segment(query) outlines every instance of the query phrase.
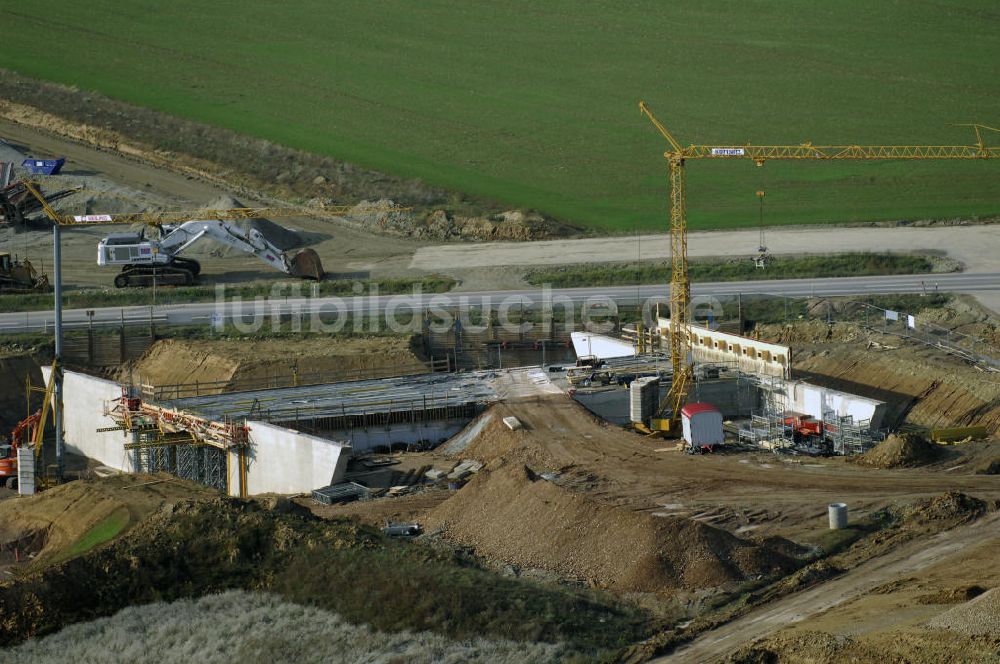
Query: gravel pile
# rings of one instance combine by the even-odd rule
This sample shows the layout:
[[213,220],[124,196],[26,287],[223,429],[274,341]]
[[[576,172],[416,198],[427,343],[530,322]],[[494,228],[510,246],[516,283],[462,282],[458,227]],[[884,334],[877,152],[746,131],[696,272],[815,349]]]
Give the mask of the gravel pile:
[[971,635],[1000,635],[1000,589],[995,588],[971,600],[948,610],[927,622],[928,626],[933,628],[944,629]]

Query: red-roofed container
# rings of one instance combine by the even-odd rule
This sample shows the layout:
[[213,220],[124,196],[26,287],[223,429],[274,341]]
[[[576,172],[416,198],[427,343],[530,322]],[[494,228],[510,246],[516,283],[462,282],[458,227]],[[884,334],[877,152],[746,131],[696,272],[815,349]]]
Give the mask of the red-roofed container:
[[683,437],[692,448],[699,448],[724,444],[723,418],[721,412],[712,404],[700,402],[686,404],[681,410],[681,418]]

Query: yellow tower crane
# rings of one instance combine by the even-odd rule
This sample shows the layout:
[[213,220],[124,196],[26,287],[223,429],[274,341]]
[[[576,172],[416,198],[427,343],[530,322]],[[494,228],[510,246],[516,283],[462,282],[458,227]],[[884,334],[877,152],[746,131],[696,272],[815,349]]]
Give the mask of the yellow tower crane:
[[687,220],[685,194],[685,162],[690,159],[748,159],[761,166],[768,160],[928,160],[932,159],[961,160],[1000,158],[1000,147],[987,147],[982,137],[983,130],[1000,131],[982,124],[958,125],[973,127],[976,139],[974,145],[815,145],[808,143],[789,145],[710,144],[682,146],[655,116],[644,101],[639,101],[639,108],[667,141],[668,149],[664,154],[668,164],[669,218],[671,243],[670,326],[670,351],[673,376],[670,390],[660,406],[653,428],[672,434],[677,433],[679,417],[693,379],[690,338],[690,282],[688,272],[687,239]]

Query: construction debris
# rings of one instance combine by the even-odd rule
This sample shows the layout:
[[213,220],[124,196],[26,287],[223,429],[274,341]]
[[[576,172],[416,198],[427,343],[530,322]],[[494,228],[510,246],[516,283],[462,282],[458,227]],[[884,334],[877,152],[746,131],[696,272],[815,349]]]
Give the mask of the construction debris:
[[420,535],[422,531],[420,524],[414,522],[406,523],[398,523],[388,522],[381,532],[391,537],[412,538]]
[[313,499],[320,503],[328,505],[366,499],[370,497],[370,492],[368,488],[354,482],[346,482],[317,489],[312,492]]

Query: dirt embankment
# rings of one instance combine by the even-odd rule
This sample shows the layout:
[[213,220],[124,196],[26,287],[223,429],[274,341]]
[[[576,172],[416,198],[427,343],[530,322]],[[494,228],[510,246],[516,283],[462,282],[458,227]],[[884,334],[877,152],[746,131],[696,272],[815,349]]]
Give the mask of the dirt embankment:
[[185,396],[193,396],[194,384],[199,384],[198,393],[209,394],[224,390],[261,388],[290,385],[297,374],[299,380],[343,380],[423,372],[427,368],[412,351],[408,340],[394,337],[374,337],[337,340],[322,339],[302,340],[289,344],[280,340],[252,340],[230,339],[213,341],[177,340],[162,340],[153,345],[139,361],[121,370],[118,377],[119,381],[163,387],[175,385],[185,385]]
[[471,216],[456,214],[444,209],[437,209],[425,215],[413,215],[401,212],[385,212],[371,211],[372,207],[397,205],[393,200],[384,199],[371,203],[361,203],[351,210],[350,217],[364,228],[376,232],[386,232],[414,238],[440,240],[517,241],[527,241],[560,238],[579,234],[579,229],[559,222],[532,211],[510,210],[484,216]]
[[[672,516],[658,517],[613,505],[602,504],[583,493],[561,485],[558,474],[537,473],[523,463],[533,457],[523,455],[518,432],[510,432],[497,416],[462,455],[494,459],[467,486],[425,516],[427,530],[440,529],[447,539],[474,548],[476,555],[521,568],[542,569],[595,586],[619,591],[658,592],[735,587],[744,581],[785,573],[797,566],[791,558],[757,543],[734,536],[728,532],[685,517]],[[536,455],[532,460],[546,466],[544,458]]]
[[[654,661],[687,662],[725,661],[739,664],[860,661],[885,661],[927,664],[941,662],[996,661],[982,656],[989,642],[965,635],[927,630],[927,620],[952,608],[955,601],[946,590],[970,587],[972,581],[993,587],[997,578],[992,562],[995,557],[997,514],[990,514],[987,503],[967,494],[949,492],[886,511],[884,527],[838,554],[816,562],[735,605],[703,633],[668,657]],[[925,602],[929,589],[948,596],[946,605]],[[978,625],[982,622],[973,617],[969,623]]]
[[[40,386],[44,384],[39,366],[31,356],[26,354],[0,357],[0,436],[6,436],[16,424],[28,414],[27,405],[25,401],[25,381],[29,378],[33,386]],[[38,405],[34,402],[32,406]]]
[[0,502],[0,566],[13,564],[17,558],[24,560],[32,559],[44,563],[61,560],[85,551],[125,532],[165,504],[182,500],[210,499],[218,495],[215,491],[202,486],[168,477],[127,476],[121,475],[97,481],[76,481],[52,488],[34,496]]
[[954,359],[935,357],[929,352],[907,347],[875,352],[854,344],[817,344],[795,349],[793,374],[799,378],[828,385],[833,388],[885,401],[889,406],[884,426],[896,426],[904,421],[931,428],[957,426],[983,425],[995,433],[1000,432],[1000,383],[994,374],[983,373]]

